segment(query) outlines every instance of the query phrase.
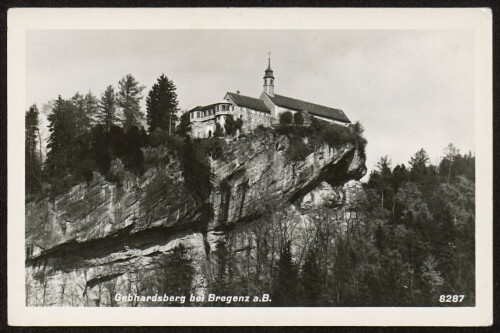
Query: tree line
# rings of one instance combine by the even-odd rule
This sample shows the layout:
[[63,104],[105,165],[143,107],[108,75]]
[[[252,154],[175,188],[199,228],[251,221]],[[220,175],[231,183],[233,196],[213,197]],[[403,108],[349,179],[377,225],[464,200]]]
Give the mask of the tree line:
[[[47,192],[56,194],[78,182],[91,180],[94,171],[98,171],[107,176],[112,168],[112,161],[119,158],[118,167],[140,174],[143,170],[143,154],[140,148],[148,144],[149,136],[153,133],[165,133],[172,136],[178,125],[177,134],[186,134],[190,127],[184,120],[177,124],[178,101],[174,83],[163,74],[157,80],[148,93],[146,99],[146,115],[142,111],[140,105],[145,87],[138,82],[132,75],[128,74],[119,81],[116,88],[112,85],[108,86],[98,99],[92,92],[82,94],[78,92],[68,100],[59,96],[47,104],[48,135],[46,157],[42,152],[43,141],[40,132],[40,112],[36,105],[32,105],[25,113],[25,145],[26,189],[27,197]],[[148,127],[147,133],[143,125]]]
[[[305,230],[299,226],[304,222],[276,206],[269,205],[268,214],[254,221],[249,229],[237,235],[229,235],[217,248],[205,273],[208,277],[209,292],[232,295],[270,293],[273,306],[424,306],[475,305],[475,188],[474,181],[475,157],[470,153],[462,155],[452,143],[445,148],[444,155],[438,165],[430,165],[428,155],[422,148],[412,156],[407,166],[402,164],[392,167],[389,156],[382,157],[364,187],[366,198],[357,198],[353,208],[348,211],[333,203],[316,209]],[[464,295],[462,303],[448,303],[440,301],[440,295]]]

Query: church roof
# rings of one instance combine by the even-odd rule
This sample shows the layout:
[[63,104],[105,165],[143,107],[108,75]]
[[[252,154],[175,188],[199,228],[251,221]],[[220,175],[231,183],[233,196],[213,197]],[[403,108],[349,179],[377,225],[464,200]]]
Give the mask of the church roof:
[[238,94],[229,92],[227,92],[227,95],[229,95],[236,105],[241,106],[239,107],[244,107],[255,110],[262,111],[268,113],[270,113],[270,111],[263,101],[257,98],[255,98]]
[[272,96],[268,95],[272,102],[277,105],[285,108],[294,110],[299,111],[306,111],[313,115],[319,116],[348,123],[351,121],[347,117],[342,110],[328,107],[304,101],[280,95],[275,94]]

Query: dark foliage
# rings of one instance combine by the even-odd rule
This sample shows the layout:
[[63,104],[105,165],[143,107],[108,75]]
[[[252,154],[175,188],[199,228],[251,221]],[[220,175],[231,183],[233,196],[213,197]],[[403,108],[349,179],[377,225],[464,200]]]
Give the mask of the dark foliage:
[[223,137],[224,135],[224,131],[222,127],[221,127],[219,123],[216,123],[216,128],[214,132],[214,137],[219,138]]
[[287,125],[289,125],[293,123],[293,117],[291,112],[287,111],[280,114],[279,119],[280,124]]
[[33,104],[25,114],[25,188],[27,195],[38,193],[42,190],[41,150],[39,148],[39,112],[37,107]]
[[191,125],[189,112],[186,112],[181,115],[179,124],[176,129],[176,134],[181,137],[184,137],[188,135],[191,129]]
[[243,122],[241,119],[233,120],[235,119],[231,116],[226,116],[225,121],[224,127],[226,135],[231,136],[236,134],[238,130],[241,131],[242,126]]
[[304,118],[302,112],[297,112],[293,114],[293,123],[296,125],[303,125],[304,123]]
[[[361,157],[365,158],[365,149],[367,142],[363,135],[364,130],[361,124],[358,122],[348,127],[332,124],[313,118],[310,126],[304,126],[286,125],[282,123],[276,128],[276,133],[280,135],[286,135],[290,140],[289,148],[286,153],[288,158],[292,161],[297,161],[302,160],[320,145],[326,143],[333,147],[341,147],[342,145],[351,144],[357,147]],[[307,144],[304,142],[307,138]]]
[[101,97],[101,100],[99,101],[97,117],[100,123],[104,126],[105,130],[109,131],[112,126],[118,124],[121,120],[118,114],[118,103],[117,96],[114,90],[113,86],[109,85]]
[[128,74],[120,80],[118,84],[117,105],[121,108],[123,115],[123,127],[126,132],[133,126],[140,127],[140,123],[144,116],[140,109],[140,102],[143,97],[142,92],[146,86],[141,86],[137,80],[130,74]]
[[287,241],[281,251],[275,280],[273,284],[274,286],[272,296],[274,306],[285,306],[298,305],[299,297],[299,281],[298,270],[292,257],[291,246],[291,241]]
[[175,123],[178,120],[176,114],[178,110],[178,103],[176,91],[176,88],[173,82],[167,78],[164,74],[162,74],[149,92],[146,100],[147,110],[147,115],[146,117],[149,128],[149,133],[153,133],[157,127],[165,131],[170,135],[173,134]]
[[[157,270],[154,275],[156,278],[156,289],[159,294],[164,294],[178,296],[189,296],[191,292],[191,282],[193,279],[195,271],[192,265],[193,260],[189,255],[186,247],[182,243],[173,248],[171,252],[161,257],[158,263],[159,268]],[[164,302],[163,305],[171,305],[167,302]]]

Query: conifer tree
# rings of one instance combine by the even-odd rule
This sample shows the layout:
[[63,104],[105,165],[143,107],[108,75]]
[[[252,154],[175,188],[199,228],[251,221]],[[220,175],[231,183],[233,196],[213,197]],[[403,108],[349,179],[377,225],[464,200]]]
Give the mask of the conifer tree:
[[163,74],[162,74],[149,92],[146,100],[147,110],[147,123],[149,127],[149,133],[151,134],[156,128],[160,128],[166,131],[171,135],[173,132],[173,128],[177,119],[176,113],[178,110],[178,104],[175,84]]
[[34,191],[36,189],[40,189],[41,185],[41,162],[40,155],[37,149],[39,125],[39,112],[36,105],[32,105],[26,113],[25,116],[25,185],[27,193]]
[[89,91],[85,96],[77,92],[71,99],[75,109],[76,124],[79,134],[84,133],[89,133],[91,128],[95,121],[96,115],[98,111],[98,101],[96,97]]
[[120,80],[118,84],[118,100],[117,98],[118,106],[122,109],[123,115],[123,127],[126,132],[133,126],[140,128],[141,122],[144,117],[140,109],[140,102],[143,97],[142,92],[146,87],[138,84],[140,83],[130,74],[128,74]]
[[306,255],[304,263],[302,272],[301,281],[303,292],[303,299],[305,303],[304,305],[314,306],[319,304],[323,289],[322,272],[319,266],[318,261],[318,256],[317,252],[313,249],[309,249]]
[[159,292],[174,295],[189,295],[191,291],[191,285],[194,274],[194,269],[192,265],[193,260],[188,254],[187,248],[181,243],[174,248],[171,252],[164,256],[159,264],[160,270],[157,280],[157,284]]
[[109,85],[102,95],[99,104],[99,111],[96,118],[100,121],[98,122],[103,125],[106,131],[109,131],[112,125],[116,125],[120,121],[120,117],[118,116],[117,109],[117,99],[116,94],[112,85]]
[[52,176],[57,175],[59,179],[71,169],[72,161],[75,155],[73,142],[74,134],[76,131],[76,125],[74,112],[71,102],[63,100],[60,95],[55,102],[49,115],[48,114],[49,128],[49,137],[47,146],[48,150],[47,155],[47,159],[45,165],[49,175]]
[[292,306],[297,304],[298,294],[299,289],[298,272],[296,265],[293,260],[291,249],[291,241],[287,241],[281,251],[278,263],[276,278],[274,282],[272,299],[275,306]]
[[423,177],[426,173],[427,169],[426,169],[430,159],[426,151],[422,148],[412,156],[409,162],[410,167],[411,167],[410,171],[410,175],[413,181],[414,180]]

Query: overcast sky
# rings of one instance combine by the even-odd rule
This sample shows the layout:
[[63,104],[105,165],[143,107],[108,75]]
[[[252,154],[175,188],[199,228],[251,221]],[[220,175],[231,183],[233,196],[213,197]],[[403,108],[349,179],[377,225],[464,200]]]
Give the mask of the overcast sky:
[[271,51],[276,93],[340,109],[354,122],[359,120],[364,126],[367,139],[367,165],[370,169],[382,155],[389,155],[394,163],[406,163],[419,148],[427,149],[433,163],[440,157],[445,146],[451,141],[464,152],[474,151],[474,37],[472,32],[455,30],[199,30],[157,30],[121,31],[30,31],[27,35],[27,76],[26,107],[34,103],[40,106],[59,95],[68,99],[77,92],[85,93],[90,90],[99,96],[109,83],[116,86],[120,78],[130,73],[145,87],[144,96],[162,73],[176,84],[180,108],[185,109],[220,101],[228,91],[240,90],[242,94],[257,97],[261,94],[264,70],[267,66],[267,52]]

